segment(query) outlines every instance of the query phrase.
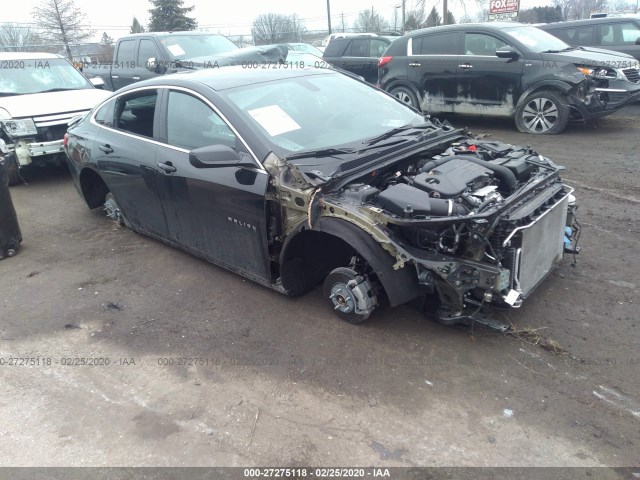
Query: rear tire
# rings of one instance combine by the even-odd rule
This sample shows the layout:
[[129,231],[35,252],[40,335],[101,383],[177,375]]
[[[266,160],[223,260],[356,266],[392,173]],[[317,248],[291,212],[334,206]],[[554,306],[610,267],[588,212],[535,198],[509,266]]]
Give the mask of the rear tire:
[[564,97],[557,92],[551,91],[538,91],[528,96],[516,110],[515,121],[518,130],[524,133],[543,135],[549,135],[558,134],[565,130],[570,118],[570,110]]
[[400,86],[392,88],[392,89],[388,92],[402,102],[412,107],[417,110],[421,110],[417,97],[413,91],[408,87],[403,86]]

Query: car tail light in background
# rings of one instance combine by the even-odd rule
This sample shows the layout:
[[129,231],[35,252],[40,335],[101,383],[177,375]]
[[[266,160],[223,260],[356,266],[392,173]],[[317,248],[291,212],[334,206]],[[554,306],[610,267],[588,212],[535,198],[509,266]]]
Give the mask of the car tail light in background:
[[67,134],[66,132],[63,138],[63,147],[66,147],[68,142],[69,136],[68,132]]
[[390,61],[391,61],[393,57],[391,56],[382,56],[384,57],[380,57],[378,63],[378,68],[380,68],[384,66]]

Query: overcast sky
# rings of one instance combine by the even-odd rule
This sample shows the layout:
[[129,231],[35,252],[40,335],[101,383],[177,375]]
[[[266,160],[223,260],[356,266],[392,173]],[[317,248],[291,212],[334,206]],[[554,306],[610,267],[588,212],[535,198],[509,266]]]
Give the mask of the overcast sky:
[[[250,34],[252,22],[258,14],[270,12],[289,14],[297,13],[309,30],[327,29],[327,0],[274,0],[267,2],[256,0],[185,0],[184,6],[196,6],[191,14],[197,21],[201,29],[227,34]],[[97,40],[104,30],[115,39],[128,33],[134,15],[144,25],[148,24],[150,3],[148,0],[75,0],[76,5],[86,13],[89,26],[96,31]],[[341,27],[341,14],[344,13],[345,23],[350,28],[361,10],[373,8],[391,22],[395,6],[400,5],[401,1],[379,0],[330,0],[333,29]],[[11,1],[11,8],[3,8],[1,22],[33,22],[31,12],[42,0],[3,0],[3,4]],[[469,14],[474,14],[479,8],[473,0],[449,0],[449,7],[458,19],[464,14],[464,3]],[[548,4],[550,0],[521,0],[521,8],[529,8]],[[442,0],[425,0],[429,11],[434,5],[439,11],[442,7]],[[416,0],[407,0],[406,6],[407,10],[411,9]]]

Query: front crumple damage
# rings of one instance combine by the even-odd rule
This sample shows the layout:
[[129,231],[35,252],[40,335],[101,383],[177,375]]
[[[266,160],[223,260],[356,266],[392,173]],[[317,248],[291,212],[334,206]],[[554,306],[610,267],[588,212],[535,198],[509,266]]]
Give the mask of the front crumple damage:
[[638,68],[634,67],[624,68],[602,67],[592,68],[588,66],[572,65],[558,70],[554,77],[572,86],[566,93],[574,118],[587,119],[600,117],[613,113],[627,104],[640,99],[640,86]]
[[[575,217],[576,208],[571,189],[559,177],[560,168],[529,148],[478,140],[464,133],[446,144],[432,142],[376,169],[376,162],[357,173],[336,179],[271,154],[264,165],[273,177],[269,199],[273,215],[272,236],[276,253],[287,259],[286,244],[302,232],[321,231],[329,220],[336,225],[348,224],[362,232],[383,251],[392,269],[412,276],[406,287],[411,290],[417,285],[422,293],[437,295],[440,305],[436,316],[444,323],[467,323],[475,321],[502,328],[485,313],[486,307],[517,308],[554,268],[566,252],[576,253],[580,230]],[[318,256],[324,251],[316,245]]]

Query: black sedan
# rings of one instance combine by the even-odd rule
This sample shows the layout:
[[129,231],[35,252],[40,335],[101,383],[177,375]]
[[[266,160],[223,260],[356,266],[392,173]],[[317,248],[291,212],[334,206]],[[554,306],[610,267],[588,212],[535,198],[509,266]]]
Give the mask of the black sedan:
[[367,319],[382,302],[395,306],[427,294],[440,300],[437,318],[446,324],[476,321],[498,326],[486,313],[486,306],[518,307],[569,250],[574,251],[577,238],[572,190],[559,180],[559,166],[528,148],[477,140],[465,131],[423,117],[393,97],[347,75],[325,69],[283,69],[258,70],[230,67],[156,78],[121,89],[69,128],[65,148],[76,187],[89,208],[104,208],[111,219],[236,272],[287,295],[299,295],[324,282],[323,291],[330,308],[344,320],[354,323]]

